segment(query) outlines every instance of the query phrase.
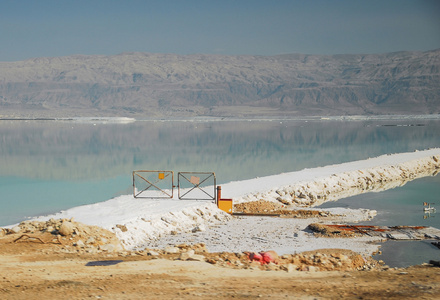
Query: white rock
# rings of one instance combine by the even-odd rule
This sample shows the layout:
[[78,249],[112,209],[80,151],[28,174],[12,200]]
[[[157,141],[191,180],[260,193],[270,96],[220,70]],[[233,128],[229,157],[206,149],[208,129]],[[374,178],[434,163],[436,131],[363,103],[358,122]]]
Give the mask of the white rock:
[[151,250],[146,253],[151,256],[159,256],[159,253],[157,251]]
[[16,226],[11,229],[13,233],[20,233],[22,229],[18,226]]
[[190,261],[205,261],[205,257],[202,255],[195,254],[189,258],[187,259]]
[[314,272],[316,272],[320,270],[319,267],[313,266],[307,266],[307,271]]
[[108,252],[112,252],[115,251],[116,248],[115,245],[111,244],[107,244],[103,245],[100,245],[99,248],[100,250]]
[[84,248],[85,246],[84,242],[82,240],[78,240],[74,245],[81,248]]
[[195,255],[195,251],[191,249],[192,250],[190,250],[186,252],[181,253],[179,259],[182,260],[188,260],[194,256]]
[[171,246],[169,246],[165,248],[164,251],[169,254],[179,253],[180,252],[179,248]]
[[96,254],[97,253],[97,249],[93,247],[88,247],[86,250],[87,253]]
[[61,226],[60,225],[59,233],[64,236],[68,236],[72,234],[74,231],[74,225],[70,222],[63,222]]
[[293,264],[288,264],[286,267],[286,271],[289,273],[291,273],[297,270],[297,266]]

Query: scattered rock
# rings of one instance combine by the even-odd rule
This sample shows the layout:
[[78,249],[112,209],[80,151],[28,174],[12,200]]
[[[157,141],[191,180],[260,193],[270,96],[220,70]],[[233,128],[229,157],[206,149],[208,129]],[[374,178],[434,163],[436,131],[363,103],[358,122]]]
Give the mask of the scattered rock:
[[86,242],[86,244],[94,244],[96,241],[96,239],[92,236],[88,238]]
[[[334,249],[322,249],[318,251],[307,252],[296,254],[288,254],[278,257],[274,251],[261,252],[271,259],[262,264],[258,261],[253,262],[249,258],[249,253],[209,253],[204,243],[191,245],[186,243],[175,246],[169,246],[162,250],[151,250],[123,251],[122,246],[114,233],[96,226],[90,226],[68,220],[50,220],[46,222],[35,221],[22,223],[14,229],[22,234],[39,237],[44,241],[51,241],[55,239],[61,239],[62,244],[46,243],[58,248],[54,251],[65,253],[82,253],[97,254],[101,252],[110,253],[117,253],[121,256],[126,257],[134,255],[141,255],[150,256],[150,259],[158,258],[177,259],[184,261],[203,261],[223,267],[242,269],[258,269],[270,271],[277,271],[282,270],[286,272],[307,271],[313,272],[317,271],[338,270],[342,271],[349,270],[368,270],[387,267],[373,260],[367,260],[358,254],[348,250]],[[20,243],[31,242],[35,243],[35,240],[20,239]],[[0,229],[0,232],[13,233],[13,230]],[[68,235],[61,238],[61,231]]]
[[297,266],[293,264],[291,264],[289,263],[285,268],[285,270],[289,273],[291,273],[297,270]]
[[211,264],[216,264],[217,262],[217,260],[210,258],[205,261]]
[[69,236],[73,234],[74,230],[74,226],[71,222],[63,221],[58,231],[59,231],[60,234],[64,236]]
[[266,265],[265,268],[268,271],[275,271],[281,268],[276,264],[272,263],[270,263]]
[[189,259],[188,257],[188,260],[193,261],[205,261],[205,256],[197,254],[192,255]]
[[99,250],[101,250],[107,252],[114,252],[116,248],[115,245],[111,244],[104,244],[106,245],[101,245],[99,246]]
[[360,233],[356,231],[350,231],[339,228],[316,223],[311,223],[313,224],[309,224],[307,228],[313,231],[315,235],[315,236],[324,237],[354,237],[358,235],[360,235]]
[[188,252],[183,252],[181,253],[179,258],[180,260],[184,260],[184,261],[189,259],[193,256],[195,255],[195,251],[191,249],[192,250],[186,251]]
[[193,228],[192,231],[193,233],[206,231],[206,227],[205,226],[201,224],[202,225],[199,225]]
[[315,272],[316,272],[320,271],[319,267],[313,266],[307,266],[306,269],[306,271]]
[[12,233],[15,233],[16,234],[21,232],[22,231],[21,227],[17,226],[16,226],[11,229]]
[[123,232],[127,232],[128,230],[126,226],[125,225],[121,225],[117,224],[116,227],[118,228]]
[[303,218],[324,218],[333,217],[334,215],[327,211],[316,210],[308,209],[287,209],[286,206],[292,204],[289,202],[278,197],[277,200],[286,205],[284,205],[270,201],[260,200],[241,203],[234,205],[234,213],[255,214],[264,214],[279,215],[280,217]]
[[55,228],[52,226],[48,226],[46,229],[47,232],[51,233],[55,231]]
[[180,252],[179,248],[173,246],[169,246],[165,248],[164,251],[169,254],[171,254],[180,253]]
[[84,242],[82,240],[78,240],[77,242],[72,245],[82,248],[86,247],[85,246]]
[[151,250],[150,249],[147,253],[147,255],[152,256],[159,256],[160,255],[157,251]]
[[[64,245],[61,251],[67,253],[74,253],[78,252],[95,253],[102,251],[108,252],[119,251],[123,249],[121,242],[114,233],[97,226],[91,226],[76,222],[71,219],[51,219],[45,222],[37,221],[25,221],[11,229],[6,230],[6,234],[20,234],[28,239],[19,237],[18,239],[21,243],[26,242],[33,242],[37,241],[41,243],[56,244]],[[103,246],[105,245],[113,245],[111,246]],[[83,243],[85,239],[87,242]]]

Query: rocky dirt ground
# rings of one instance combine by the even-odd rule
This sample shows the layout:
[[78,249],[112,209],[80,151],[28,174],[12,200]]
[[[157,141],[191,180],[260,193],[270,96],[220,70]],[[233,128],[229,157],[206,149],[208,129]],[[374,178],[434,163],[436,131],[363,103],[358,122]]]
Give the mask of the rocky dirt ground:
[[[258,298],[333,299],[372,299],[378,298],[401,299],[429,299],[440,298],[440,268],[432,265],[415,266],[403,269],[390,268],[372,259],[366,259],[352,251],[340,249],[329,249],[278,256],[273,252],[269,264],[251,260],[257,253],[209,253],[204,244],[182,244],[159,249],[147,249],[140,251],[125,251],[113,233],[95,226],[89,226],[67,219],[44,222],[24,222],[13,229],[0,229],[0,299],[120,299],[217,298],[221,299],[240,298]],[[240,208],[253,213],[272,213],[283,208],[262,203]],[[309,212],[299,215],[305,217]]]
[[257,201],[247,202],[235,204],[233,209],[234,213],[238,214],[242,213],[247,214],[266,215],[276,215],[280,217],[302,218],[321,217],[329,217],[333,214],[321,210],[305,209],[287,209],[288,205],[283,205],[279,203],[261,200]]

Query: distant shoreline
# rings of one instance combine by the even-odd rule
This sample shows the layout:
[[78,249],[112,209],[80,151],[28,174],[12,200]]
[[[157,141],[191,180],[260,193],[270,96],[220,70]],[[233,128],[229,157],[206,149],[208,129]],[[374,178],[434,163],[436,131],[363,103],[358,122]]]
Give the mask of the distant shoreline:
[[339,116],[313,116],[291,117],[266,116],[244,117],[228,117],[206,116],[163,118],[141,118],[119,117],[64,117],[41,117],[31,118],[19,117],[15,118],[7,117],[6,118],[0,117],[0,121],[68,121],[79,122],[77,121],[90,122],[96,121],[99,122],[124,122],[147,121],[366,121],[370,120],[374,121],[407,120],[440,120],[440,114],[428,114],[426,115],[373,115],[369,116],[361,115]]
[[74,117],[72,118],[0,118],[0,121],[61,121],[66,122],[64,121],[81,122],[105,122],[124,123],[135,122],[136,120],[135,118],[121,117]]

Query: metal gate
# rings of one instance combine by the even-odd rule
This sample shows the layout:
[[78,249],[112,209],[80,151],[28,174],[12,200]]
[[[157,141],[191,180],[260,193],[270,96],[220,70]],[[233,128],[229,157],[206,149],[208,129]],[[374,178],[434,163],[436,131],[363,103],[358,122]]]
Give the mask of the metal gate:
[[215,200],[216,196],[216,180],[215,173],[211,172],[178,172],[178,195],[179,199],[184,200]]
[[174,178],[174,173],[171,171],[154,171],[140,170],[138,171],[133,171],[133,194],[135,198],[173,198]]
[[[135,198],[173,198],[174,192],[174,171],[161,171],[139,170],[137,171],[133,171],[133,194]],[[211,172],[178,172],[178,198],[182,200],[216,200],[216,180],[215,173]]]

